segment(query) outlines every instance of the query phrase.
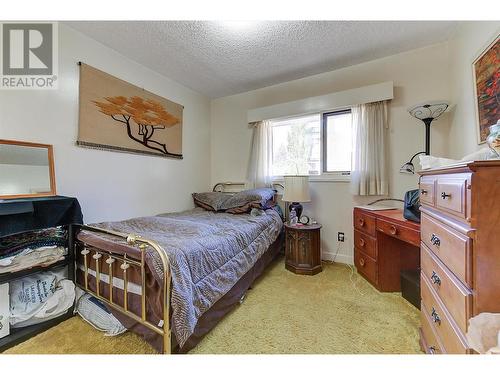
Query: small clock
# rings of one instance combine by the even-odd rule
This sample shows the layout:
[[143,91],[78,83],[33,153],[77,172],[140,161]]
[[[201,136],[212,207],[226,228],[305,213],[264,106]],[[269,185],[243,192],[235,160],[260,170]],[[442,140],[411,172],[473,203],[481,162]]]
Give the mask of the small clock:
[[310,220],[310,218],[308,216],[304,215],[303,214],[300,218],[299,222],[305,225],[309,224]]

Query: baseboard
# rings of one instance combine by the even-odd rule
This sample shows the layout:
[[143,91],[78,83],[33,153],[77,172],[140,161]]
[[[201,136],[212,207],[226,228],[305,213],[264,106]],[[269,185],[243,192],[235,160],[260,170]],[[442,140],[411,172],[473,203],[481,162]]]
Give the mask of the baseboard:
[[334,261],[338,263],[342,263],[349,264],[353,265],[354,263],[353,257],[352,255],[340,254],[340,253],[335,256],[335,253],[331,252],[322,252],[322,258],[323,260]]

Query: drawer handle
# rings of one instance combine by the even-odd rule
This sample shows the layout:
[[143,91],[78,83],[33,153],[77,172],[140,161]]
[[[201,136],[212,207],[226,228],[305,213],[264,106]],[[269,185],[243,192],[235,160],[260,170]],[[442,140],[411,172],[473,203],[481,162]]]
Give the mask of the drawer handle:
[[361,238],[359,244],[360,242],[360,246],[363,247],[365,246],[365,240]]
[[363,268],[365,266],[365,262],[364,258],[360,258],[359,263]]
[[359,218],[358,221],[360,226],[363,227],[365,223],[365,220],[363,218]]
[[435,246],[440,246],[440,238],[436,235],[433,233],[431,236],[431,240],[430,238],[431,243]]
[[389,229],[389,231],[392,235],[396,235],[397,233],[397,227],[393,225],[391,225]]
[[431,314],[433,322],[437,324],[440,324],[441,322],[441,320],[434,307],[433,306]]
[[429,346],[428,349],[430,354],[436,354],[437,350],[436,347],[432,346]]
[[440,286],[441,284],[441,280],[440,278],[435,271],[432,271],[432,273],[431,277],[430,277],[434,285],[435,284],[436,284]]
[[448,194],[444,192],[441,193],[441,197],[444,201],[446,198],[451,198],[452,195],[450,194]]
[[428,193],[428,191],[424,189],[421,189],[421,195],[427,195]]

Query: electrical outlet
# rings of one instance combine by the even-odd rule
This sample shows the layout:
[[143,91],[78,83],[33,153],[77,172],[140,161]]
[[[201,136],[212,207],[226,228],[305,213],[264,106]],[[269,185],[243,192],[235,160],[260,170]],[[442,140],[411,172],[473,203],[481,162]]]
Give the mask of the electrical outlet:
[[345,236],[344,232],[338,232],[338,241],[340,242],[344,242]]

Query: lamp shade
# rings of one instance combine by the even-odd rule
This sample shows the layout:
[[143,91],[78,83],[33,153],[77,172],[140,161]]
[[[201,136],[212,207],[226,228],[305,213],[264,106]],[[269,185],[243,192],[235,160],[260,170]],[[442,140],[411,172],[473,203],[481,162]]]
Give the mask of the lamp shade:
[[292,202],[310,202],[311,200],[309,192],[309,176],[284,176],[284,194],[282,198],[283,201]]
[[440,116],[448,109],[449,105],[448,101],[430,101],[425,103],[417,104],[407,109],[411,116],[412,116],[423,121],[428,120],[432,121]]

